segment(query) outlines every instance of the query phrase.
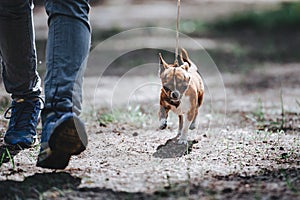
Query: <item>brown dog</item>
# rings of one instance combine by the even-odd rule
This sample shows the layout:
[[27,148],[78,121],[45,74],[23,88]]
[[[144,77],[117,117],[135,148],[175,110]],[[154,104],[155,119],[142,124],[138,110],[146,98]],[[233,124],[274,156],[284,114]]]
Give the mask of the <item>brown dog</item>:
[[161,54],[159,54],[160,60],[160,76],[163,87],[162,87],[160,95],[160,108],[159,115],[160,125],[160,129],[165,129],[167,126],[167,119],[169,110],[171,110],[178,115],[179,119],[179,125],[178,134],[179,138],[178,143],[181,144],[187,144],[187,135],[188,129],[195,129],[196,118],[198,113],[198,109],[201,105],[203,100],[204,91],[204,87],[203,82],[195,64],[190,60],[187,51],[183,48],[179,57],[182,63],[179,67],[176,63],[174,64],[167,64],[163,59]]

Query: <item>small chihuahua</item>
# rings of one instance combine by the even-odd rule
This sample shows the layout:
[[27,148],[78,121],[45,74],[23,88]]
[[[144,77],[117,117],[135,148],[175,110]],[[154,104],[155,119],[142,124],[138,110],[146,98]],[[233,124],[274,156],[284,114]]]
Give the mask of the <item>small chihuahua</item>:
[[190,60],[187,52],[185,49],[181,49],[180,58],[181,64],[173,63],[175,64],[167,64],[164,60],[161,54],[159,54],[160,62],[160,69],[159,74],[161,79],[162,85],[160,96],[160,106],[159,115],[160,125],[160,129],[165,129],[167,126],[167,119],[169,110],[171,110],[178,115],[179,119],[179,124],[178,133],[177,137],[179,137],[178,142],[180,144],[187,144],[187,137],[188,129],[196,129],[196,119],[198,112],[198,108],[202,105],[204,92],[204,85],[200,75],[195,64]]

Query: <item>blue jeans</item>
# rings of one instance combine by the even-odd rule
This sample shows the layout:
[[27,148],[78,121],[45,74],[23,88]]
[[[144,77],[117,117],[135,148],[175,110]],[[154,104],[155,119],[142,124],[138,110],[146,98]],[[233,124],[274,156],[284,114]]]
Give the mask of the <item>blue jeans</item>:
[[[89,8],[88,0],[45,0],[45,6],[48,17],[48,22],[49,30],[46,51],[46,72],[44,84],[45,102],[45,109],[51,111],[51,110],[62,111],[72,111],[79,114],[81,110],[83,74],[89,50],[91,32],[88,18]],[[41,95],[40,79],[36,70],[37,64],[34,33],[32,18],[32,11],[33,7],[32,0],[0,0],[0,58],[3,69],[2,72],[3,80],[6,91],[12,95],[12,98],[31,98]]]

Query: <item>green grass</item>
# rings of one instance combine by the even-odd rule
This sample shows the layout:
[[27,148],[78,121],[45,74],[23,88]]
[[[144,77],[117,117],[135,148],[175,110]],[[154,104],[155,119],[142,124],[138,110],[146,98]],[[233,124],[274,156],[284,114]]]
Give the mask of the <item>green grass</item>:
[[297,116],[300,114],[297,112],[286,111],[283,96],[282,90],[281,89],[279,99],[280,97],[280,104],[277,109],[271,108],[265,108],[261,99],[258,99],[257,103],[257,107],[253,111],[248,114],[245,115],[246,118],[251,121],[255,125],[257,129],[257,133],[269,132],[272,133],[285,133],[287,132],[292,133],[296,133],[300,130],[299,129],[296,124],[297,124]]
[[105,126],[110,123],[118,121],[117,120],[117,119],[116,115],[111,112],[105,112],[99,115],[97,120],[100,124],[101,125]]
[[147,113],[143,107],[139,105],[135,106],[137,107],[130,107],[125,110],[123,109],[115,109],[111,111],[104,110],[100,111],[97,117],[97,122],[102,126],[107,126],[108,124],[115,123],[125,123],[133,125],[137,127],[144,127],[152,124],[152,120],[157,118],[154,117],[154,113]]
[[261,123],[265,121],[265,113],[263,104],[261,99],[259,97],[257,104],[257,106],[256,110],[253,111],[252,114],[254,117],[254,118],[257,123]]
[[299,47],[300,43],[299,35],[300,29],[300,2],[287,2],[285,3],[279,4],[278,8],[271,10],[253,10],[241,13],[237,13],[211,22],[204,22],[200,19],[188,20],[182,20],[181,27],[182,32],[192,37],[207,37],[238,45],[232,49],[226,49],[226,50],[218,48],[206,49],[218,67],[221,72],[242,73],[246,73],[250,71],[255,67],[258,67],[267,62],[276,63],[285,63],[300,62],[300,52],[294,50]]
[[12,165],[12,169],[14,170],[15,168],[15,164],[14,159],[10,152],[8,148],[6,147],[4,151],[2,153],[0,160],[0,168],[5,161],[5,159],[8,159]]
[[206,23],[200,20],[190,20],[182,21],[180,25],[181,31],[187,34],[196,34],[209,32],[214,31],[232,31],[248,29],[255,30],[261,32],[261,31],[265,32],[280,31],[300,30],[300,2],[283,2],[277,9],[269,10],[263,10],[261,11],[253,10],[245,12],[233,14],[233,15],[211,22]]
[[262,100],[259,98],[257,101],[257,106],[255,110],[251,112],[252,113],[246,116],[246,117],[256,124],[258,131],[258,132],[264,130],[268,131],[268,129],[266,128],[273,126],[279,126],[279,122],[270,121],[270,120],[266,118],[266,115],[264,106]]
[[213,23],[209,25],[212,29],[220,30],[239,29],[254,29],[260,31],[267,31],[290,30],[299,30],[300,28],[299,23],[300,25],[300,3],[296,2],[287,2],[282,4],[278,9],[267,11],[253,11],[237,14],[234,15],[228,18],[223,19],[217,22]]
[[2,166],[4,159],[6,155],[6,153],[4,151],[1,156],[0,163],[0,168]]

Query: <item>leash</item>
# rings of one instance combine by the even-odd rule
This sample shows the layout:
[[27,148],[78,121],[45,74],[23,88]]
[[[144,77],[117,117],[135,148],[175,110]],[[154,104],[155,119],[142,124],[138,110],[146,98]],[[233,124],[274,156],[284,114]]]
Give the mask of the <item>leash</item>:
[[175,60],[174,64],[177,64],[178,67],[178,63],[179,47],[179,30],[180,14],[180,0],[178,0],[177,3],[177,13],[176,28],[176,41],[175,56]]

